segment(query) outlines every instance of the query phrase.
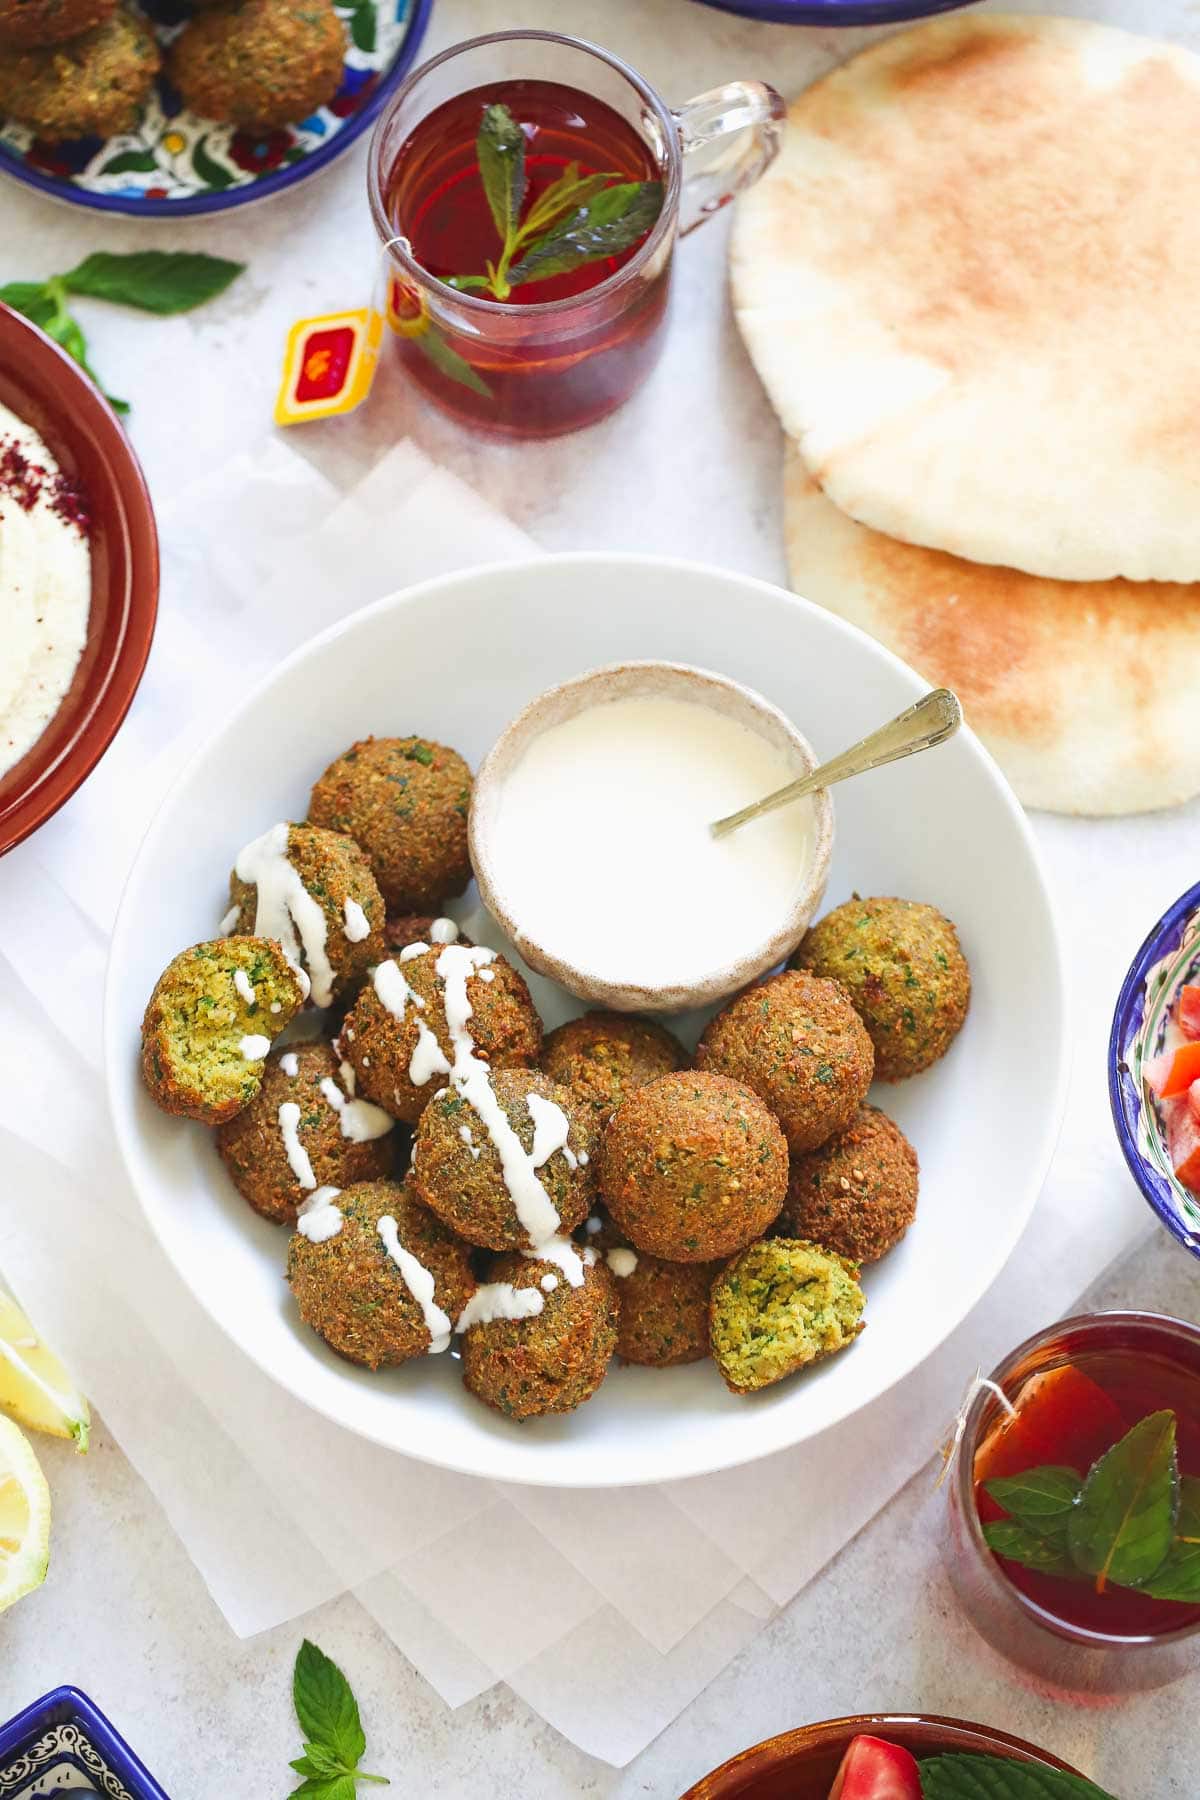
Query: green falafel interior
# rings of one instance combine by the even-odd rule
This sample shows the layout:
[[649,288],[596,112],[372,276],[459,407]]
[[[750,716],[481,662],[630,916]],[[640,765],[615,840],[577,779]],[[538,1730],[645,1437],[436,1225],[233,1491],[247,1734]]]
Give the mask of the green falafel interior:
[[865,1300],[855,1264],[806,1240],[781,1238],[756,1242],[740,1253],[713,1285],[710,1320],[713,1357],[732,1392],[754,1392],[846,1347],[861,1331]]

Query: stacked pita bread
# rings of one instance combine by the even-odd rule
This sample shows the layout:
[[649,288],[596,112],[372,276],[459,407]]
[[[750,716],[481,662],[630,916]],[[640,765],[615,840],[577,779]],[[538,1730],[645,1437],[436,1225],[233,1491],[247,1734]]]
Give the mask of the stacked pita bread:
[[957,15],[883,40],[808,90],[793,106],[783,152],[770,174],[740,204],[731,254],[735,311],[752,357],[792,441],[785,481],[787,548],[795,588],[864,627],[934,681],[951,685],[1028,805],[1098,815],[1176,804],[1200,791],[1200,57],[1111,28],[1051,16]]

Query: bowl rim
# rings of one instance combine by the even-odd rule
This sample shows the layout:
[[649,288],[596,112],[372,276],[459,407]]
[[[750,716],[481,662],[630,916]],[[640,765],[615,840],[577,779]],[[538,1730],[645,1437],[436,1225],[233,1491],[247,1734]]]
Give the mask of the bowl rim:
[[[953,1740],[945,1748],[951,1753],[958,1749],[988,1754],[973,1740],[986,1739],[989,1749],[1018,1752],[1011,1759],[1079,1776],[1079,1772],[1052,1753],[1008,1732],[969,1720],[934,1714],[912,1713],[872,1713],[816,1722],[779,1733],[739,1751],[705,1775],[685,1791],[680,1800],[733,1800],[742,1792],[741,1775],[751,1778],[786,1768],[783,1759],[793,1749],[832,1747],[860,1735],[886,1736],[897,1731],[913,1736],[920,1730],[932,1728],[946,1733]],[[964,1742],[956,1747],[954,1739],[961,1736]]]
[[[86,780],[110,746],[125,719],[141,681],[155,636],[160,584],[160,556],[155,512],[144,471],[123,426],[96,386],[66,352],[23,315],[0,302],[0,324],[28,338],[31,353],[26,369],[46,371],[33,382],[46,397],[66,440],[78,435],[80,422],[100,439],[121,502],[120,522],[129,546],[129,565],[124,590],[115,600],[120,616],[120,643],[90,700],[90,712],[79,733],[59,761],[30,790],[20,793],[0,818],[0,857],[23,841],[58,811]],[[133,540],[135,524],[146,538],[136,556]],[[102,722],[96,718],[101,701],[108,702]],[[0,784],[21,767],[20,762],[0,780]],[[36,742],[25,755],[36,755]]]
[[[654,987],[604,976],[570,961],[523,931],[495,874],[493,849],[494,811],[508,775],[533,743],[545,732],[588,709],[588,701],[559,718],[556,710],[595,689],[594,705],[637,694],[639,681],[666,675],[663,691],[678,688],[681,703],[708,706],[705,691],[719,690],[735,703],[727,718],[754,718],[771,723],[810,772],[819,765],[814,747],[793,720],[754,688],[710,668],[662,658],[635,658],[601,665],[549,687],[529,701],[501,731],[476,772],[468,825],[472,867],[483,903],[529,965],[589,1005],[618,1010],[672,1014],[728,998],[776,966],[794,951],[823,897],[832,860],[834,837],[834,804],[828,788],[813,793],[814,837],[811,856],[787,914],[770,936],[747,948],[735,959],[690,979]],[[627,684],[630,694],[604,691]]]
[[1149,930],[1135,954],[1122,983],[1114,1007],[1107,1054],[1109,1103],[1115,1131],[1126,1163],[1142,1195],[1170,1234],[1194,1255],[1200,1256],[1200,1231],[1190,1231],[1170,1202],[1170,1187],[1149,1169],[1138,1147],[1136,1125],[1130,1119],[1121,1078],[1128,1075],[1123,1048],[1129,1038],[1136,1010],[1142,1006],[1147,973],[1161,957],[1162,939],[1190,915],[1200,910],[1200,881],[1178,896]]
[[[839,1419],[813,1429],[777,1431],[750,1449],[742,1446],[671,1469],[570,1479],[547,1463],[497,1475],[458,1455],[399,1447],[387,1433],[347,1419],[324,1400],[311,1398],[299,1377],[278,1372],[256,1350],[231,1334],[205,1291],[193,1285],[181,1247],[160,1230],[161,1208],[153,1181],[143,1181],[139,1159],[126,1132],[123,1106],[130,1084],[137,1081],[122,1030],[120,973],[130,954],[126,941],[137,937],[137,922],[128,898],[145,861],[165,831],[178,796],[213,752],[214,745],[236,722],[252,714],[266,694],[304,662],[320,656],[332,643],[416,599],[440,595],[463,583],[484,584],[525,571],[568,573],[576,566],[597,564],[622,572],[654,570],[692,581],[700,578],[738,584],[815,616],[826,627],[859,643],[910,682],[927,685],[908,664],[857,627],[772,581],[697,559],[626,551],[546,551],[460,568],[403,586],[342,617],[301,643],[254,684],[228,716],[215,723],[203,742],[194,746],[162,796],[128,870],[111,937],[103,1007],[102,1050],[108,1108],[120,1158],[152,1234],[188,1290],[222,1334],[268,1378],[321,1415],[369,1441],[436,1466],[526,1486],[595,1490],[641,1486],[668,1479],[685,1479],[751,1463],[812,1440],[892,1390],[947,1342],[953,1326],[920,1352],[895,1362],[872,1399],[852,1404]],[[1047,934],[1046,947],[1057,1005],[1049,1028],[1056,1050],[1049,1103],[1031,1156],[1027,1196],[1019,1217],[1010,1224],[1003,1247],[984,1277],[974,1282],[957,1324],[969,1317],[1008,1264],[1030,1220],[1050,1168],[1062,1128],[1071,1064],[1070,1001],[1060,927],[1038,845],[1026,814],[993,757],[969,727],[958,734],[986,770],[1028,858]]]
[[435,0],[412,0],[407,27],[393,63],[382,75],[373,92],[336,133],[295,164],[270,171],[251,183],[180,199],[142,197],[88,190],[63,177],[32,168],[0,148],[0,173],[66,205],[76,205],[101,212],[148,219],[174,219],[200,216],[269,199],[326,168],[372,124],[397,85],[407,76],[421,48]]
[[933,17],[974,4],[977,0],[700,0],[703,4],[751,21],[829,27],[846,27],[900,23]]

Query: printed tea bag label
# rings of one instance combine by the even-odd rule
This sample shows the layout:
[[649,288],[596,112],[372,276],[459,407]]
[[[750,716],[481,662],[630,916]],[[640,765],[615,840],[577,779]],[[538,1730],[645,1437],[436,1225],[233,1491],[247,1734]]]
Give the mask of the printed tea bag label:
[[290,328],[284,362],[284,371],[275,409],[275,422],[280,425],[290,425],[351,412],[366,398],[373,380],[383,326],[382,315],[374,306],[297,322]]

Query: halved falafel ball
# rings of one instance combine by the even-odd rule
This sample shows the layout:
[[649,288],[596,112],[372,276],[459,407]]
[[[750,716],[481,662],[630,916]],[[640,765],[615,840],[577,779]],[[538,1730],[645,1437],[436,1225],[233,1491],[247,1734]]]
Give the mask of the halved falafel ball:
[[489,1272],[489,1284],[509,1284],[518,1296],[527,1291],[541,1301],[537,1311],[528,1317],[494,1317],[468,1327],[461,1340],[464,1383],[468,1390],[487,1405],[513,1419],[571,1412],[595,1394],[607,1372],[617,1341],[617,1302],[612,1278],[604,1264],[583,1262],[581,1286],[572,1285],[558,1264],[512,1253],[496,1258]]
[[116,10],[117,0],[0,0],[0,45],[26,48],[53,45],[75,37],[105,22]]
[[[382,958],[385,906],[364,855],[352,838],[301,822],[273,828],[241,853],[230,877],[231,908],[238,908],[234,930],[278,938],[299,960],[311,981],[313,1005],[324,1008]],[[293,871],[309,900],[320,908],[320,921],[307,903],[289,889],[285,864]],[[255,868],[263,873],[260,881],[251,876]]]
[[432,945],[416,955],[383,960],[368,980],[345,1020],[338,1039],[340,1052],[355,1069],[360,1092],[406,1122],[415,1124],[455,1059],[455,1046],[447,1019],[446,947],[452,950],[450,978],[455,989],[465,976],[466,1025],[476,1056],[494,1069],[527,1067],[535,1062],[541,1045],[541,1024],[523,977],[504,957],[474,948]]
[[510,1138],[503,1158],[488,1124],[465,1094],[450,1086],[437,1093],[422,1113],[413,1146],[412,1178],[419,1197],[468,1243],[495,1250],[526,1249],[552,1235],[569,1233],[586,1217],[596,1189],[593,1165],[594,1135],[589,1121],[567,1091],[536,1070],[504,1069],[489,1076],[488,1084],[505,1122],[534,1166],[512,1173],[515,1146]]
[[814,1148],[850,1124],[872,1081],[873,1055],[871,1041],[844,988],[836,982],[793,971],[778,975],[737,995],[709,1023],[697,1048],[696,1066],[740,1080],[758,1094],[776,1116],[793,1154]]
[[971,989],[969,968],[953,923],[934,906],[892,897],[854,898],[833,910],[807,932],[793,960],[794,964],[843,983],[874,1044],[876,1078],[894,1082],[923,1071],[944,1056],[966,1019]]
[[258,1094],[270,1045],[303,1004],[302,986],[277,943],[248,935],[197,944],[176,956],[157,981],[143,1018],[141,1063],[145,1083],[156,1104],[165,1111],[216,1127],[239,1113]]
[[792,1158],[787,1197],[777,1226],[785,1236],[811,1240],[859,1263],[878,1260],[903,1237],[915,1215],[918,1195],[918,1157],[900,1128],[880,1109],[864,1103],[850,1127],[813,1152]]
[[660,1075],[685,1068],[689,1056],[671,1033],[654,1021],[623,1014],[593,1011],[560,1026],[546,1036],[540,1061],[541,1068],[591,1110],[599,1126],[609,1119],[629,1093]]
[[52,144],[88,136],[107,137],[134,129],[162,62],[155,35],[140,16],[122,8],[100,24],[63,43],[41,48],[8,50],[0,56],[0,113],[34,131],[43,140]]
[[710,1324],[712,1354],[728,1387],[735,1393],[754,1392],[847,1347],[861,1331],[865,1298],[857,1277],[857,1264],[804,1240],[779,1238],[757,1242],[742,1252],[714,1282],[711,1299]]
[[309,812],[311,822],[351,834],[365,850],[390,911],[426,914],[447,898],[462,894],[471,878],[467,831],[473,777],[466,762],[455,750],[421,737],[369,738],[354,745],[328,767],[312,789]]
[[168,54],[168,74],[189,108],[202,117],[260,130],[280,127],[306,118],[333,99],[341,85],[347,44],[345,29],[330,0],[236,0],[231,4],[208,7],[192,19],[174,41]]
[[679,1263],[702,1263],[729,1256],[763,1234],[778,1215],[785,1196],[788,1170],[787,1146],[777,1121],[751,1089],[718,1073],[685,1071],[664,1075],[634,1091],[621,1105],[604,1133],[599,1158],[599,1186],[614,1223],[636,1249]]
[[343,1190],[334,1200],[343,1222],[333,1235],[314,1242],[298,1231],[289,1242],[287,1278],[302,1318],[343,1358],[374,1370],[447,1348],[452,1328],[477,1287],[468,1252],[415,1198],[408,1182],[374,1181]]
[[392,1172],[394,1121],[377,1106],[355,1097],[352,1071],[341,1065],[330,1043],[318,1040],[269,1054],[258,1094],[233,1118],[219,1128],[216,1145],[237,1190],[259,1214],[276,1222],[294,1223],[298,1210],[317,1187],[345,1188],[386,1177]]

